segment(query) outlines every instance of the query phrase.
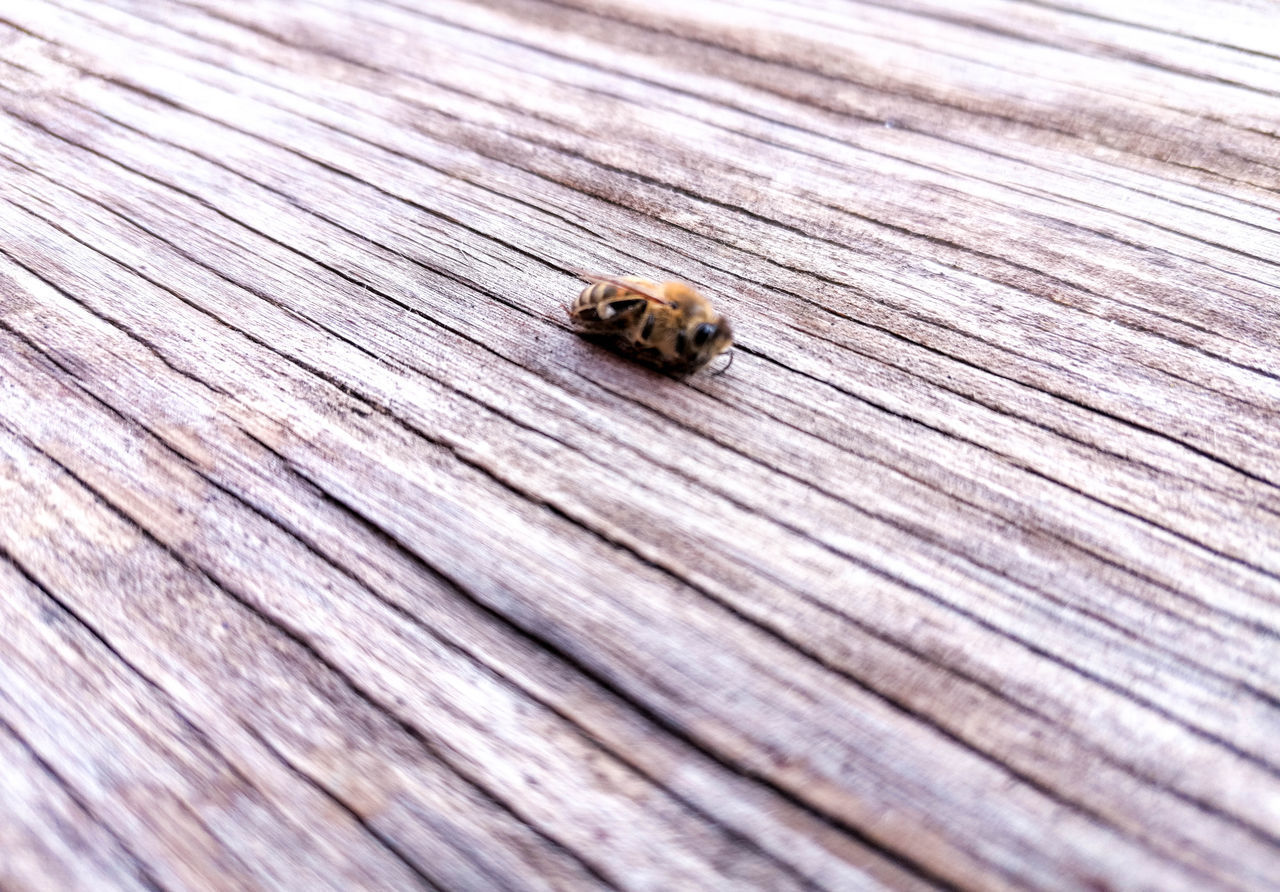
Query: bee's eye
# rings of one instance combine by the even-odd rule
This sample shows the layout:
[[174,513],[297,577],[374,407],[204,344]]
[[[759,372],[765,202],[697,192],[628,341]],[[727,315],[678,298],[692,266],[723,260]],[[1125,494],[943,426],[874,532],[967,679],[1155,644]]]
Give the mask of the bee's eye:
[[712,324],[705,322],[697,326],[694,332],[693,339],[695,346],[700,347],[704,345],[707,341],[715,332],[717,327]]

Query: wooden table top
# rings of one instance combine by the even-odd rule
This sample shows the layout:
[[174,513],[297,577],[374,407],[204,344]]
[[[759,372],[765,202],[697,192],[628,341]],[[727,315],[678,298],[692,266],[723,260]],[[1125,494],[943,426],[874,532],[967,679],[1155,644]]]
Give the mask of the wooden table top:
[[[0,13],[0,888],[302,889],[1267,888],[1280,872],[1280,8],[1266,1],[945,0],[21,0]],[[572,270],[691,282],[733,321],[737,344],[724,374],[663,376],[574,334],[564,309],[584,286]]]

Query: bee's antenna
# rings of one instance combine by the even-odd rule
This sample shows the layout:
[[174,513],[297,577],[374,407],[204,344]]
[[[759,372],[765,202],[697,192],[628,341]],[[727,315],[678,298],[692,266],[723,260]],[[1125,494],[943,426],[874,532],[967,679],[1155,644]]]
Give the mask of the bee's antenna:
[[717,371],[711,373],[711,376],[718,376],[724,374],[730,367],[733,363],[735,353],[731,350],[729,353],[729,360],[724,367]]

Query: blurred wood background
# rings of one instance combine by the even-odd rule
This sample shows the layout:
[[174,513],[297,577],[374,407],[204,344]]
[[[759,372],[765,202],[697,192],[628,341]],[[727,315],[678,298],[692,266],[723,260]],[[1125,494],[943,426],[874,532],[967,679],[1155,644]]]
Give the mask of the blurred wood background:
[[[1280,876],[1280,7],[1267,1],[705,0],[21,0],[0,9],[0,879],[4,889],[205,888],[1265,888]],[[625,362],[566,329],[575,268],[691,281],[732,317],[740,344],[727,374],[674,380]]]

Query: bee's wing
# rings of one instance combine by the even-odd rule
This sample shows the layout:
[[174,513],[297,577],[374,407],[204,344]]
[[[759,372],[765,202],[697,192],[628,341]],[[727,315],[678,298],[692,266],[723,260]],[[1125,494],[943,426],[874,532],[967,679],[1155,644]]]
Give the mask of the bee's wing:
[[666,306],[669,302],[661,291],[656,290],[652,287],[612,277],[594,274],[571,268],[570,269],[574,274],[589,282],[610,284],[624,291],[635,293],[649,300]]

